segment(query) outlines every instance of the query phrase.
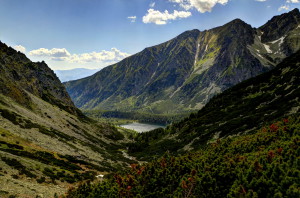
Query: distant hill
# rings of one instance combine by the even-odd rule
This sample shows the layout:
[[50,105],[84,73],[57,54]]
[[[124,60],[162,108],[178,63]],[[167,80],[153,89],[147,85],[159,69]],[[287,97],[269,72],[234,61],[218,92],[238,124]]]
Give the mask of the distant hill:
[[140,52],[118,63],[105,68],[90,77],[65,83],[67,90],[77,107],[86,110],[104,110],[124,112],[134,112],[156,114],[177,114],[201,109],[213,96],[243,81],[272,69],[286,57],[300,49],[300,11],[296,9],[290,12],[274,17],[260,28],[254,28],[239,19],[234,20],[222,26],[209,30],[202,31],[194,30],[185,32],[173,39],[162,44],[147,48]]
[[85,77],[90,76],[96,73],[100,69],[91,69],[79,68],[75,68],[77,69],[65,70],[54,70],[55,73],[60,80],[61,82],[65,82],[73,80],[77,80]]
[[126,148],[122,145],[126,141],[125,137],[112,126],[108,124],[97,123],[83,115],[80,110],[75,107],[64,87],[51,69],[43,62],[32,62],[23,54],[0,42],[0,158],[0,197],[39,197],[53,197],[55,193],[62,194],[68,186],[81,181],[94,178],[98,174],[121,169],[135,161],[125,158],[120,150]]

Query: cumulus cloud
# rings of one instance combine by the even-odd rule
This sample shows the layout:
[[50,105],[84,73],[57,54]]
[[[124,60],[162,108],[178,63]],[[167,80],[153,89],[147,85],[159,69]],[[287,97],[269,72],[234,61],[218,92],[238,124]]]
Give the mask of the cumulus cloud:
[[138,17],[135,16],[129,16],[128,18],[127,16],[128,20],[129,18],[132,23],[136,22],[136,18]]
[[25,54],[26,50],[27,49],[23,46],[21,45],[20,45],[13,46],[14,49]]
[[278,8],[278,11],[286,11],[290,10],[290,4],[295,3],[293,4],[300,3],[300,0],[286,0],[286,5],[282,5],[282,6]]
[[174,12],[172,13],[170,13],[166,10],[163,12],[158,11],[151,8],[152,9],[149,9],[147,14],[143,17],[143,22],[146,23],[154,23],[157,25],[163,25],[167,23],[167,21],[171,20],[175,20],[179,18],[186,18],[191,16],[192,15],[191,12],[181,11],[174,10]]
[[278,11],[286,10],[289,10],[291,8],[287,5],[284,5],[280,7],[279,6]]
[[29,53],[31,56],[42,57],[49,57],[54,59],[57,58],[62,58],[60,59],[68,57],[71,55],[65,48],[54,48],[50,50],[45,48],[41,48],[39,49],[30,51]]
[[123,52],[115,48],[112,48],[111,51],[102,50],[101,52],[97,52],[78,54],[80,55],[76,54],[72,55],[69,59],[70,62],[84,63],[89,62],[116,62],[121,60],[129,56],[130,56],[130,54]]
[[102,50],[101,52],[95,52],[79,54],[71,54],[64,48],[58,49],[60,48],[54,48],[50,50],[45,48],[41,48],[39,49],[30,51],[29,53],[31,56],[40,57],[46,57],[52,59],[50,60],[59,61],[65,61],[71,63],[83,63],[94,62],[98,63],[102,62],[116,62],[121,60],[131,55],[129,54],[121,51],[115,48],[112,48],[111,51]]
[[181,7],[187,10],[194,8],[200,12],[203,13],[207,12],[211,12],[212,8],[217,4],[219,4],[223,5],[227,4],[229,0],[168,0],[171,2],[179,4]]

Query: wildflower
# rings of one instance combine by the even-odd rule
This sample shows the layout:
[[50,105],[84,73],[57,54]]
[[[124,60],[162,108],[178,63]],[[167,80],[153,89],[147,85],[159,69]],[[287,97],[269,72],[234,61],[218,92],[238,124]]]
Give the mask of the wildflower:
[[278,128],[277,124],[272,124],[271,126],[270,124],[270,129],[272,132],[276,132],[277,131],[279,127]]

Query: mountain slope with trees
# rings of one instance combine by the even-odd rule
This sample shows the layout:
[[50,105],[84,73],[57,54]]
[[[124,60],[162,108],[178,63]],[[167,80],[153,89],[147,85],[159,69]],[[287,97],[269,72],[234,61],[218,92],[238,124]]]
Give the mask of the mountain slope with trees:
[[300,172],[299,165],[300,111],[300,50],[279,64],[272,70],[238,84],[213,98],[204,108],[180,122],[172,124],[166,130],[160,129],[137,135],[136,142],[129,145],[132,152],[140,159],[150,161],[149,163],[135,164],[123,172],[107,175],[103,182],[88,182],[70,190],[65,197],[69,198],[86,197],[90,198],[99,197],[230,197],[264,197],[269,198],[278,197],[299,197]]
[[300,50],[298,52],[287,58],[274,69],[258,76],[245,81],[231,88],[216,96],[202,109],[196,113],[191,114],[189,117],[180,122],[174,123],[165,129],[159,129],[150,132],[138,134],[135,143],[131,145],[129,150],[135,155],[143,159],[150,158],[154,156],[160,156],[167,151],[174,153],[183,153],[190,150],[196,150],[204,146],[209,142],[212,142],[219,138],[246,133],[250,133],[258,129],[265,123],[271,122],[281,117],[296,113],[300,111],[300,103],[299,99],[300,91]]

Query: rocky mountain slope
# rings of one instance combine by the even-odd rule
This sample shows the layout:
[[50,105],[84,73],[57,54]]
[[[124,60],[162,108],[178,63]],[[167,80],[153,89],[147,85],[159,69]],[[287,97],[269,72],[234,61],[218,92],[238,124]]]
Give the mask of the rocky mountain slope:
[[88,179],[94,179],[97,174],[123,168],[134,161],[125,158],[120,150],[125,148],[122,142],[126,142],[125,137],[109,124],[98,123],[84,116],[74,105],[64,87],[54,73],[44,62],[38,63],[31,62],[24,54],[20,53],[0,42],[0,158],[0,197],[18,196],[23,197],[35,197],[39,194],[43,197],[53,197],[54,193],[62,194],[71,184]]
[[176,154],[199,149],[203,148],[209,143],[215,142],[221,138],[236,136],[243,134],[251,134],[259,128],[277,120],[300,112],[300,51],[299,51],[287,58],[274,69],[258,76],[247,80],[227,90],[211,99],[207,105],[197,113],[193,113],[187,118],[177,123],[172,124],[165,129],[159,129],[149,132],[140,134],[135,138],[136,142],[128,147],[132,153],[143,160],[150,159],[154,156],[161,156],[168,151]]
[[196,30],[188,31],[169,41],[159,45],[147,48],[141,52],[129,57],[118,63],[104,69],[89,77],[80,80],[64,83],[76,106],[83,109],[125,111],[134,111],[142,113],[163,114],[175,114],[200,109],[215,95],[242,81],[272,69],[284,58],[297,51],[300,47],[300,15],[299,10],[295,9],[291,12],[274,17],[264,25],[257,29],[238,19],[234,20],[223,26],[203,31]]

